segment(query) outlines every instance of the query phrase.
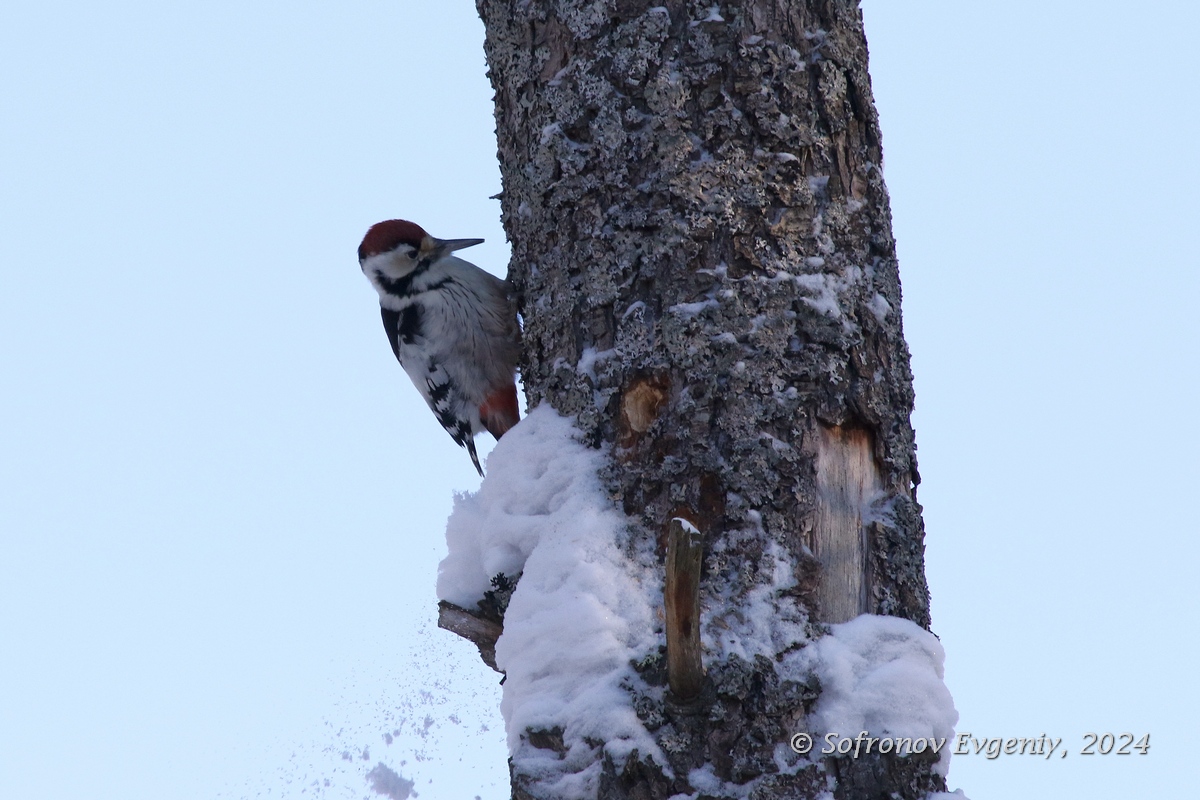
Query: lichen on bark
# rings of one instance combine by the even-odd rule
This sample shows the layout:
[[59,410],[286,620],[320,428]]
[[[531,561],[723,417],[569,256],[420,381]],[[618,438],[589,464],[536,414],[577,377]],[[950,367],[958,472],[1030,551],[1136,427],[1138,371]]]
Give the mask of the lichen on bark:
[[[521,372],[530,404],[548,401],[615,454],[604,479],[630,518],[634,538],[661,538],[668,520],[683,509],[708,540],[701,599],[710,622],[735,613],[751,592],[779,579],[763,563],[784,552],[793,579],[772,600],[812,635],[827,618],[820,607],[822,566],[814,551],[818,504],[817,455],[820,429],[856,430],[866,442],[880,489],[863,502],[862,610],[929,623],[911,410],[912,382],[901,326],[900,287],[862,24],[856,4],[839,0],[751,0],[739,3],[678,0],[476,0],[486,28],[486,53],[495,93],[503,223],[514,250],[509,272],[520,298],[526,350]],[[836,797],[868,797],[870,785],[908,798],[943,785],[925,764],[899,758],[857,765],[822,761],[782,772],[774,753],[799,723],[817,688],[779,678],[772,653],[738,659],[718,649],[710,653],[708,689],[698,706],[678,707],[659,697],[636,699],[672,761],[665,771],[648,762],[606,763],[601,797],[663,797],[692,792],[688,772],[706,768],[727,784],[755,787],[756,798],[814,796],[834,776]],[[514,796],[536,791],[514,764]],[[642,673],[652,687],[661,668],[649,663]]]

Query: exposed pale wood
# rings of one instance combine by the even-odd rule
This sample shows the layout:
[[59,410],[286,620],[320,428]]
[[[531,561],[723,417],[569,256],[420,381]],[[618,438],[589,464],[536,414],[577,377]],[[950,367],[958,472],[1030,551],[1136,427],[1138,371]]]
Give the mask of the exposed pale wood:
[[677,699],[687,701],[699,695],[703,683],[704,673],[702,662],[699,623],[700,615],[699,594],[703,547],[703,539],[700,531],[691,524],[679,518],[673,518],[668,525],[668,541],[666,563],[665,599],[666,635],[669,686]]
[[646,380],[636,380],[625,392],[622,399],[622,410],[626,423],[631,430],[639,434],[646,433],[654,422],[665,399],[665,393],[661,388]]
[[481,617],[465,609],[442,600],[439,604],[438,626],[472,642],[476,645],[484,662],[495,671],[500,672],[495,662],[495,645],[503,631],[503,626],[492,620]]
[[864,512],[871,502],[883,494],[883,480],[874,459],[870,434],[862,428],[818,425],[816,461],[817,477],[817,504],[813,535],[813,551],[821,563],[821,576],[818,592],[818,608],[821,621],[832,623],[844,622],[869,611],[869,589],[868,544],[864,526]]

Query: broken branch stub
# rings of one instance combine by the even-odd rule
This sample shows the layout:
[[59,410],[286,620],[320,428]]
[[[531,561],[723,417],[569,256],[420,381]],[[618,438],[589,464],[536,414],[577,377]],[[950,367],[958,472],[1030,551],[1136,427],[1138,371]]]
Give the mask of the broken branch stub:
[[497,672],[501,672],[496,665],[495,654],[495,647],[504,627],[496,621],[482,617],[447,601],[439,601],[438,627],[451,632],[475,644],[484,663]]
[[699,591],[704,546],[702,533],[689,521],[676,516],[668,524],[665,589],[664,587],[668,672],[668,680],[671,691],[678,700],[689,701],[699,696],[703,683],[704,673],[701,655]]

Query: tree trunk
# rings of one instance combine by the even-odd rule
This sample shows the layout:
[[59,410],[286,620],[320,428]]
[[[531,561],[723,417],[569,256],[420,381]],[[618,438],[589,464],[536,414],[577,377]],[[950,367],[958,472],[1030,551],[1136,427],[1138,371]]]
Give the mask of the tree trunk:
[[[725,789],[699,792],[731,797],[734,787],[752,788],[754,798],[818,797],[832,787],[835,798],[918,797],[945,787],[928,757],[818,757],[788,770],[777,750],[798,729],[820,695],[818,685],[782,678],[777,667],[784,655],[836,624],[865,613],[900,616],[928,629],[929,615],[911,411],[913,399],[909,359],[901,328],[900,287],[861,17],[855,3],[836,0],[750,0],[740,3],[676,0],[477,0],[495,93],[504,225],[514,250],[509,274],[520,296],[526,350],[522,376],[531,406],[545,401],[576,420],[592,445],[612,448],[605,480],[632,523],[633,537],[654,537],[667,588],[663,657],[638,665],[644,680],[663,691],[637,700],[638,714],[656,737],[670,768],[635,752],[621,764],[605,755],[598,793],[603,798],[665,798],[698,792],[695,775],[713,775]],[[769,604],[775,652],[736,650],[721,643],[748,624],[749,604]],[[518,758],[512,764],[513,797],[540,796]],[[555,749],[555,732],[530,732],[535,746]]]

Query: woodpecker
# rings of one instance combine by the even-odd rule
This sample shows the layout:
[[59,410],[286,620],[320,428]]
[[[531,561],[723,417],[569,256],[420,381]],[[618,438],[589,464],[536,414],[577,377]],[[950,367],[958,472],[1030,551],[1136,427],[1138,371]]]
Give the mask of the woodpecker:
[[378,292],[384,328],[393,353],[439,421],[457,444],[466,448],[478,473],[483,476],[473,438],[485,429],[498,439],[519,421],[515,375],[520,349],[520,332],[511,285],[451,253],[481,243],[482,239],[440,240],[429,235],[417,224],[403,220],[386,220],[370,227],[358,249],[360,268]]

